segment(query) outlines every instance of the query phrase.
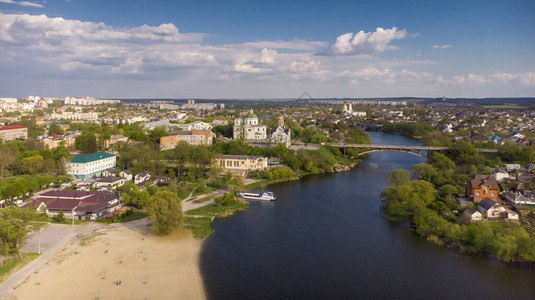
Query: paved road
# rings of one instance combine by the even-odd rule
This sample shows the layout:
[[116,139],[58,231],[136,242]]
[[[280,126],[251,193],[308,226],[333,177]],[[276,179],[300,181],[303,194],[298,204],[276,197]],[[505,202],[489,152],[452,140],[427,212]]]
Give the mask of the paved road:
[[[0,284],[0,298],[29,276],[48,262],[74,237],[79,234],[85,235],[91,233],[95,227],[91,224],[85,225],[80,225],[73,227],[71,225],[53,224],[49,224],[47,228],[44,228],[41,232],[41,255]],[[32,252],[37,253],[38,249],[39,233],[37,232],[28,237],[27,241],[21,249],[21,252]],[[97,224],[98,228],[102,227],[102,224]]]

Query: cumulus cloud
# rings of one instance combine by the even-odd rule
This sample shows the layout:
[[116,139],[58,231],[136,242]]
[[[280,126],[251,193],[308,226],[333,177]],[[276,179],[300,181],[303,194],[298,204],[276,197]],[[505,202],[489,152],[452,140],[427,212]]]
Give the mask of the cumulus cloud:
[[41,4],[27,1],[21,1],[5,0],[0,0],[1,4],[2,3],[14,4],[22,6],[35,7],[41,8],[45,7]]
[[443,44],[445,45],[434,45],[433,44],[432,49],[444,49],[451,48],[452,46],[448,44]]
[[385,29],[378,27],[375,32],[364,32],[362,30],[355,34],[351,33],[344,34],[337,37],[335,44],[328,48],[327,54],[332,55],[344,55],[367,54],[373,54],[382,52],[389,49],[394,49],[398,48],[389,44],[393,40],[406,38],[408,35],[405,29],[399,31],[397,27],[393,27],[390,29]]
[[[203,41],[204,33],[182,33],[176,25],[167,23],[156,26],[116,27],[100,23],[49,17],[45,15],[7,14],[0,13],[0,67],[5,72],[0,72],[0,91],[5,92],[22,86],[19,82],[25,82],[23,94],[32,93],[30,89],[41,84],[45,90],[49,86],[41,83],[51,79],[57,90],[73,89],[78,94],[92,94],[92,90],[87,90],[87,82],[94,82],[97,91],[101,91],[100,86],[105,85],[119,97],[161,96],[161,91],[187,91],[189,95],[208,95],[202,93],[209,91],[220,97],[218,91],[229,91],[227,96],[237,96],[238,91],[250,89],[259,96],[272,96],[273,92],[286,93],[284,88],[266,88],[270,86],[300,88],[309,85],[333,94],[339,91],[370,90],[384,96],[385,86],[394,91],[406,91],[406,95],[426,89],[430,93],[439,90],[477,90],[485,91],[490,87],[513,87],[531,91],[535,85],[535,72],[519,74],[497,71],[490,74],[479,74],[475,72],[453,76],[444,76],[423,71],[428,65],[438,63],[415,58],[385,60],[378,54],[396,47],[390,44],[394,40],[412,37],[405,30],[377,28],[374,32],[360,32],[341,35],[333,46],[321,41],[292,40],[259,41],[219,45],[210,45]],[[116,81],[124,82],[124,89],[117,89]],[[46,91],[34,90],[34,94],[45,94]],[[133,93],[137,89],[140,94],[121,94],[125,92]],[[218,88],[206,88],[216,84]],[[72,83],[79,79],[78,86]]]

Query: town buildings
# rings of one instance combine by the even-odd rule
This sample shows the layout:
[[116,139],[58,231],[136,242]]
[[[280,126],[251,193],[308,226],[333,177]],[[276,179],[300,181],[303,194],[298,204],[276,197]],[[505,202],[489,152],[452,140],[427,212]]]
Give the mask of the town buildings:
[[228,170],[258,171],[266,170],[268,166],[268,158],[266,157],[253,156],[239,155],[217,155],[215,159],[215,164],[219,166],[220,168]]
[[26,126],[18,125],[10,125],[6,126],[0,126],[0,142],[4,142],[17,139],[26,140],[28,136],[28,129]]
[[121,201],[117,192],[111,192],[103,191],[99,192],[81,191],[51,191],[39,195],[33,202],[38,212],[45,213],[49,217],[57,217],[61,211],[66,219],[87,220],[93,220],[107,218],[119,213],[121,206]]
[[470,199],[475,203],[479,203],[482,199],[486,198],[490,198],[490,199],[495,201],[499,199],[499,188],[497,182],[490,176],[483,176],[479,175],[473,179],[468,182],[467,189],[467,193]]
[[209,130],[198,130],[194,129],[190,131],[177,131],[169,133],[169,135],[160,138],[160,150],[164,150],[173,149],[180,141],[184,141],[192,145],[211,145],[213,140],[214,133]]
[[256,140],[267,140],[267,126],[259,124],[258,117],[251,108],[249,113],[243,118],[236,118],[233,129],[233,139]]
[[98,176],[102,175],[103,171],[110,169],[114,169],[116,166],[116,156],[105,152],[97,152],[89,154],[78,155],[72,159],[68,164],[66,173],[76,178],[85,178],[94,176]]
[[54,113],[47,115],[46,114],[46,119],[51,120],[55,119],[58,120],[64,119],[65,120],[80,120],[91,121],[95,121],[99,118],[99,113],[95,112],[78,113],[76,112],[65,112],[61,113]]

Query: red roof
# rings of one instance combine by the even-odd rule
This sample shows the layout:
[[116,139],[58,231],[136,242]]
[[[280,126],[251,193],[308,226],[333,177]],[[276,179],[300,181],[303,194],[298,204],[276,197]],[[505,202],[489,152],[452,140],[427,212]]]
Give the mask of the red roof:
[[4,130],[21,129],[27,129],[27,127],[26,126],[18,125],[10,125],[6,126],[0,127],[0,130]]

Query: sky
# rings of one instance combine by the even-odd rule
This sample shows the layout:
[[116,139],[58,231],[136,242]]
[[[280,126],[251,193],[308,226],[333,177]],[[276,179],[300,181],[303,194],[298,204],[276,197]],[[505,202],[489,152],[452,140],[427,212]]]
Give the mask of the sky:
[[305,91],[315,98],[422,97],[535,97],[535,1],[469,1],[403,1],[395,0],[373,1],[260,1],[84,0],[0,0],[0,97],[26,97],[30,95],[45,97],[87,96],[104,98],[297,98]]

